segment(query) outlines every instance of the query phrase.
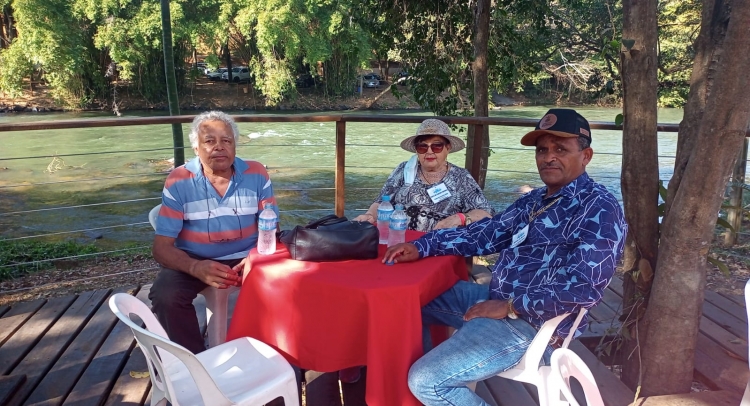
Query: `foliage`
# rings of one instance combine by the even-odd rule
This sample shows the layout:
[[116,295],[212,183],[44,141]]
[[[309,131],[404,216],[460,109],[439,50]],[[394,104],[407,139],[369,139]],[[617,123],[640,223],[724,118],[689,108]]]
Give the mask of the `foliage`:
[[659,30],[659,62],[657,71],[659,84],[659,104],[664,107],[682,107],[687,99],[694,55],[694,44],[700,28],[701,4],[699,0],[664,0],[659,2],[658,18]]
[[[0,241],[0,264],[4,264],[0,269],[0,280],[6,280],[27,273],[42,269],[48,268],[52,266],[52,262],[47,260],[71,257],[74,256],[95,253],[99,250],[94,244],[81,244],[73,241],[57,242],[31,241],[17,240],[15,241]],[[41,261],[43,262],[29,263],[35,261]]]

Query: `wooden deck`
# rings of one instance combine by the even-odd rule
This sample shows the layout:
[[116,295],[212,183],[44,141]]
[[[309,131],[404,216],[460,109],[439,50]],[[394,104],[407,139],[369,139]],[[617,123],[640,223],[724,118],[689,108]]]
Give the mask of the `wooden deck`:
[[[147,302],[148,286],[91,291],[68,297],[38,300],[0,307],[0,405],[136,405],[149,404],[150,379],[131,376],[131,372],[147,371],[145,360],[129,329],[117,320],[107,306],[108,297],[115,292],[128,292]],[[659,405],[734,405],[738,403],[749,377],[747,339],[748,329],[743,299],[707,292],[696,355],[695,378],[714,392],[692,396],[689,403],[682,397],[667,399],[654,398],[638,402],[640,406]],[[616,279],[607,290],[603,302],[591,311],[591,330],[582,339],[571,346],[590,366],[600,386],[607,405],[620,406],[631,404],[634,396],[587,347],[598,343],[602,334],[610,334],[619,310],[623,283]],[[335,374],[305,371],[307,406],[342,406],[364,405],[364,379],[355,384],[339,384]],[[493,378],[479,384],[477,392],[492,405],[500,406],[535,405],[536,390],[532,387],[499,378]],[[197,312],[206,312],[201,298],[196,301]],[[481,284],[483,276],[475,273],[475,277]]]

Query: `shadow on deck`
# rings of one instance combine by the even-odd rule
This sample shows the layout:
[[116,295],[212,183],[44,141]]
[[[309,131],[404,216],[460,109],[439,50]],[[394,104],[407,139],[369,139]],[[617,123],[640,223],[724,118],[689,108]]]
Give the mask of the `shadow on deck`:
[[[0,405],[135,405],[150,404],[150,380],[131,373],[147,371],[144,357],[135,343],[131,331],[112,314],[106,303],[111,293],[128,292],[147,303],[149,285],[141,287],[89,291],[73,296],[38,300],[0,307]],[[679,405],[694,406],[737,405],[750,375],[747,358],[747,339],[748,329],[743,299],[707,291],[695,360],[695,379],[711,390],[700,393],[642,399],[637,402],[638,406]],[[589,365],[596,378],[607,405],[618,406],[630,405],[635,396],[590,350],[598,345],[602,337],[616,330],[615,320],[621,305],[622,281],[615,279],[607,289],[602,302],[590,312],[592,318],[589,331],[570,347]],[[306,405],[314,406],[364,405],[364,378],[354,384],[339,384],[336,374],[305,371]],[[494,377],[478,384],[477,391],[489,404],[497,406],[536,405],[536,389],[520,383]],[[487,268],[475,266],[473,272],[475,280],[479,283],[487,282]],[[198,312],[205,312],[205,303],[200,295],[195,304]],[[230,315],[234,304],[236,296],[231,298]]]

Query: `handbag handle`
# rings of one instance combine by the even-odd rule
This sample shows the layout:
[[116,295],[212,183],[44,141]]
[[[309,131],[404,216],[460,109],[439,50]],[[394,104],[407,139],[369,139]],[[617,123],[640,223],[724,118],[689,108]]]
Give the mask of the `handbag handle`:
[[338,223],[348,221],[347,217],[339,217],[334,214],[332,214],[323,217],[312,222],[307,224],[304,228],[314,229],[320,226],[324,226]]

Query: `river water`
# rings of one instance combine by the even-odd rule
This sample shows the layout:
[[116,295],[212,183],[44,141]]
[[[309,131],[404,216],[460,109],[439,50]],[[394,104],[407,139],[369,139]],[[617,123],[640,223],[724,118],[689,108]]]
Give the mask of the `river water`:
[[[145,126],[13,132],[0,133],[0,240],[40,236],[52,239],[72,238],[85,241],[100,237],[97,243],[105,247],[133,244],[142,245],[151,240],[153,233],[147,222],[147,211],[157,204],[171,155],[171,125],[151,125]],[[238,156],[260,161],[266,165],[274,183],[282,212],[281,227],[287,228],[334,211],[335,123],[239,123],[241,138],[237,150]],[[346,215],[352,217],[368,206],[388,175],[397,164],[409,158],[409,154],[397,147],[401,140],[414,133],[418,124],[347,123],[346,184]],[[491,149],[485,192],[497,210],[501,210],[518,197],[517,190],[521,185],[542,186],[534,162],[533,148],[520,146],[519,141],[529,128],[490,126]],[[592,146],[596,154],[588,167],[589,174],[620,198],[621,135],[619,131],[594,130]],[[110,117],[104,114],[90,113],[62,113],[58,114],[0,114],[1,123]],[[677,133],[659,133],[660,179],[667,180],[672,175]],[[511,107],[489,113],[498,117],[540,118],[549,107]],[[590,121],[613,121],[620,110],[612,108],[583,107],[576,109]],[[678,123],[682,117],[682,109],[660,109],[659,123]],[[383,111],[363,114],[386,114],[432,116],[428,112],[406,111]],[[466,155],[461,151],[448,157],[452,163],[462,166]],[[189,145],[188,125],[184,125],[185,145]],[[146,112],[132,112],[125,116],[144,116]],[[194,155],[188,148],[185,153],[187,160]]]

